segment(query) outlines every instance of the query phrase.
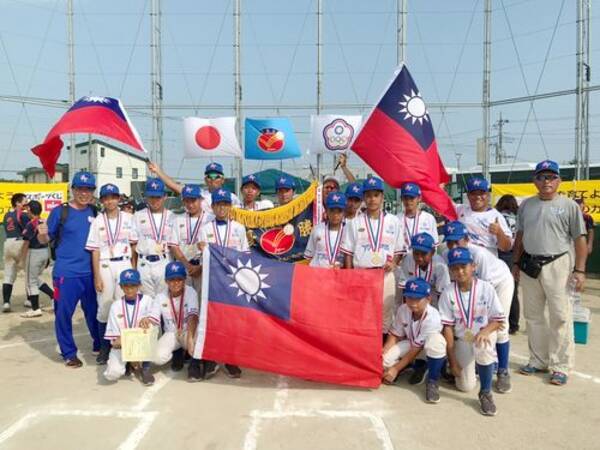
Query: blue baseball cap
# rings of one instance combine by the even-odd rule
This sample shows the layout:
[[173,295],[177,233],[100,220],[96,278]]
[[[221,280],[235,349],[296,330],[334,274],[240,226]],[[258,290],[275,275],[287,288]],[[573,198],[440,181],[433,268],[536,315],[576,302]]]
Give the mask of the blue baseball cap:
[[212,162],[205,167],[205,175],[211,173],[217,173],[223,175],[224,175],[224,173],[223,166],[219,163]]
[[346,205],[346,197],[343,193],[337,192],[330,192],[326,199],[325,205],[327,209],[338,208],[345,209]]
[[401,197],[416,197],[421,196],[421,190],[419,186],[415,183],[405,183],[401,188]]
[[468,236],[467,230],[463,223],[457,221],[447,222],[443,229],[444,239],[445,242],[452,241],[457,241],[463,238]]
[[468,264],[473,262],[473,259],[471,253],[468,248],[462,247],[456,247],[448,252],[448,266],[451,266],[461,264]]
[[555,161],[549,160],[544,160],[536,165],[535,170],[535,174],[546,171],[552,172],[556,174],[560,174],[558,162],[557,164]]
[[120,273],[119,282],[122,285],[141,285],[141,277],[139,271],[132,269],[126,269]]
[[355,198],[362,199],[363,195],[363,191],[362,186],[360,183],[354,182],[355,183],[351,183],[346,187],[345,194],[348,199],[351,198]]
[[420,233],[414,235],[411,239],[411,246],[413,250],[421,251],[426,253],[430,252],[435,248],[435,244],[434,239],[430,234],[424,232]]
[[167,264],[165,268],[165,280],[169,280],[179,278],[186,278],[187,274],[185,267],[180,261],[174,261]]
[[403,296],[408,298],[417,299],[421,299],[426,297],[430,295],[431,291],[431,286],[427,281],[422,278],[418,277],[414,277],[408,279],[405,284],[403,291]]
[[96,180],[94,176],[91,172],[85,171],[81,171],[74,174],[72,182],[72,187],[77,188],[87,188],[96,189]]
[[181,193],[181,197],[184,198],[191,198],[195,199],[200,198],[202,197],[201,193],[201,189],[200,185],[194,184],[186,184],[183,188]]
[[109,183],[104,185],[103,185],[100,190],[100,198],[103,198],[104,196],[115,195],[119,196],[120,192],[118,186]]
[[214,191],[213,191],[211,195],[212,204],[220,202],[232,203],[232,199],[231,192],[225,189],[218,189]]
[[294,179],[288,176],[281,175],[276,181],[275,186],[276,190],[284,188],[287,189],[291,189],[295,190],[295,183]]
[[482,191],[489,192],[490,188],[489,182],[485,178],[479,177],[473,177],[468,179],[466,184],[467,192],[478,191]]
[[368,177],[363,183],[363,194],[369,191],[375,190],[384,192],[384,185],[383,180],[377,177]]
[[259,188],[257,189],[261,189],[261,185],[257,176],[253,174],[249,174],[251,175],[244,176],[242,180],[242,184],[241,185],[242,187],[250,183],[254,184]]
[[164,182],[158,178],[147,178],[145,186],[144,196],[149,197],[163,197],[166,193]]

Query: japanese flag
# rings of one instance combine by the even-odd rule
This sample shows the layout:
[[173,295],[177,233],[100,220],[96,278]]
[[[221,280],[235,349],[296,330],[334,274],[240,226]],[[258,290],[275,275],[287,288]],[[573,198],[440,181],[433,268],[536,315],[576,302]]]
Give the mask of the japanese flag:
[[236,122],[236,117],[207,118],[187,117],[183,119],[185,155],[186,158],[196,158],[220,156],[226,156],[241,157],[241,149],[236,136],[235,126]]
[[349,149],[351,144],[358,133],[362,120],[362,115],[351,116],[331,115],[311,115],[311,140],[310,151],[312,154],[345,152]]

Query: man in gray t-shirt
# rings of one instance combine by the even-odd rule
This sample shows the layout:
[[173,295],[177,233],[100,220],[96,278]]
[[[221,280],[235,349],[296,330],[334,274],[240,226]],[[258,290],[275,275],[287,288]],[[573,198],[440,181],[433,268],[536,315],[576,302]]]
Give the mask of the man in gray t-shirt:
[[[527,324],[530,357],[528,364],[520,369],[521,374],[529,375],[550,369],[551,373],[550,383],[563,386],[573,365],[574,353],[572,308],[568,294],[568,283],[573,283],[578,291],[582,290],[585,282],[586,242],[586,232],[583,218],[576,203],[572,200],[557,193],[561,181],[558,163],[547,160],[536,165],[534,180],[539,195],[527,199],[520,205],[517,220],[517,234],[514,246],[512,271],[516,280],[520,281],[523,291],[524,314]],[[575,260],[574,269],[568,252],[574,242]],[[530,269],[535,266],[541,266],[538,276]],[[548,321],[545,315],[546,303],[548,307]]]

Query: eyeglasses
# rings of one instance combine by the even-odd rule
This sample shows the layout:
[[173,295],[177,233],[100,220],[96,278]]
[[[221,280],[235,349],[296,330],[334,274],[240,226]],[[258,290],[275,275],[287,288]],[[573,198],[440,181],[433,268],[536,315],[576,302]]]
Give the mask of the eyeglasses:
[[214,173],[209,173],[205,175],[208,178],[212,180],[215,180],[223,178],[223,175],[219,174],[220,173],[216,173],[212,172]]
[[555,174],[539,174],[535,176],[535,180],[538,181],[554,181],[560,178],[559,177],[559,176]]

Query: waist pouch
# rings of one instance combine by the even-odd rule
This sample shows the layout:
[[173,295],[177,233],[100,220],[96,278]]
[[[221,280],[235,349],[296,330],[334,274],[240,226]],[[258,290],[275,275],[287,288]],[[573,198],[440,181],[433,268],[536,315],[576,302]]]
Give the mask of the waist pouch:
[[564,252],[560,254],[549,256],[541,256],[531,255],[525,252],[524,252],[521,258],[519,266],[520,269],[531,278],[537,279],[543,267],[566,254],[568,252]]

